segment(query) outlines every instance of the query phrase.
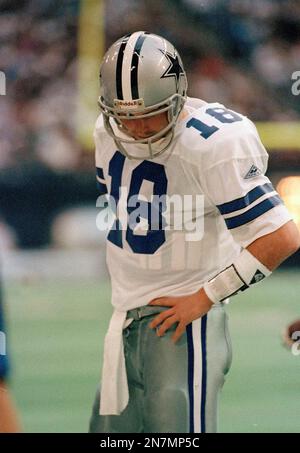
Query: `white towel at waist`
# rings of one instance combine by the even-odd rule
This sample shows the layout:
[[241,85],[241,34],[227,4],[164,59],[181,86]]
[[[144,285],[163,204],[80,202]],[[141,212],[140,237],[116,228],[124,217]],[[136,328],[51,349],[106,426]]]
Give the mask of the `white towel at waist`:
[[126,319],[127,311],[123,312],[115,310],[110,321],[108,331],[105,337],[104,346],[104,355],[102,375],[102,380],[100,400],[100,415],[119,415],[127,406],[129,399],[129,394],[127,377],[125,361],[123,339],[123,331],[132,321],[132,319]]

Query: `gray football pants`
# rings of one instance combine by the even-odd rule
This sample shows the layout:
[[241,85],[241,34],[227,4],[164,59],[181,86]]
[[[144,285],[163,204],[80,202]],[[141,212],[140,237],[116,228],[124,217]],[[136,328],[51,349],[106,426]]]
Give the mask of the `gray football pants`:
[[217,432],[217,411],[219,394],[231,363],[231,345],[224,306],[220,304],[213,307],[206,316],[194,321],[187,327],[186,332],[175,345],[171,340],[175,326],[162,337],[157,336],[155,330],[149,328],[149,324],[158,312],[165,310],[165,307],[143,307],[129,311],[127,317],[135,319],[123,333],[124,349],[129,389],[129,404],[119,416],[99,416],[99,392],[97,392],[90,423],[90,432],[97,433],[202,433]]

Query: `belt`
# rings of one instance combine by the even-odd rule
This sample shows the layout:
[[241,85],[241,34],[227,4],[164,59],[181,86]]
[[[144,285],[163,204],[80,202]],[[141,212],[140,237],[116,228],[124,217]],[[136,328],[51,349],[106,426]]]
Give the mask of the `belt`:
[[[127,311],[127,314],[126,319],[130,318],[137,321],[145,317],[153,315],[162,312],[171,308],[172,307],[158,306],[153,306],[148,305],[140,307]],[[229,301],[229,299],[227,299],[222,302],[221,302],[214,304],[212,308],[215,308],[223,306],[223,304],[227,304]]]
[[136,320],[136,321],[141,319],[145,317],[153,315],[169,309],[171,307],[157,306],[143,306],[128,311],[127,314],[126,319],[130,318]]

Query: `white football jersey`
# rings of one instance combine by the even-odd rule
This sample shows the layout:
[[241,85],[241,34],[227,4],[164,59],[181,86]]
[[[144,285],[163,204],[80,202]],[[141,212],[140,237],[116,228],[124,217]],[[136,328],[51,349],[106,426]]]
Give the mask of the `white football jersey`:
[[95,132],[97,178],[100,192],[109,194],[115,201],[117,209],[117,218],[107,237],[107,262],[112,284],[112,305],[119,310],[125,311],[145,305],[155,298],[165,296],[179,296],[195,292],[210,278],[229,265],[240,252],[241,247],[246,247],[256,239],[277,229],[292,218],[265,173],[267,168],[268,156],[254,125],[248,118],[231,110],[218,103],[206,103],[196,99],[188,98],[181,118],[176,127],[175,138],[169,149],[160,156],[152,160],[135,160],[126,158],[118,151],[112,138],[105,132],[101,115],[97,120]]

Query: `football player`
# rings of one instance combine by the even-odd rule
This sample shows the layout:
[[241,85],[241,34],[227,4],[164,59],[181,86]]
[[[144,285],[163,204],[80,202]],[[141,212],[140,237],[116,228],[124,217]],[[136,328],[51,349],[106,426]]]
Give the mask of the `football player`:
[[13,433],[20,432],[21,429],[17,414],[7,385],[7,380],[9,368],[8,358],[6,348],[6,331],[4,326],[3,311],[2,299],[1,282],[0,283],[0,433]]
[[141,31],[124,36],[113,44],[104,56],[100,71],[101,94],[99,100],[101,114],[96,123],[95,134],[97,177],[100,194],[106,194],[113,213],[113,221],[107,239],[107,260],[112,286],[112,302],[114,311],[105,339],[101,390],[97,393],[90,424],[90,431],[103,433],[128,432],[164,433],[213,432],[217,431],[217,413],[218,397],[231,363],[231,347],[224,304],[231,296],[248,289],[271,274],[280,263],[299,248],[300,237],[292,218],[266,174],[268,156],[252,122],[246,117],[229,109],[218,102],[210,103],[187,96],[187,78],[181,58],[174,46],[162,37]]

